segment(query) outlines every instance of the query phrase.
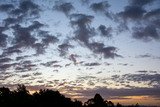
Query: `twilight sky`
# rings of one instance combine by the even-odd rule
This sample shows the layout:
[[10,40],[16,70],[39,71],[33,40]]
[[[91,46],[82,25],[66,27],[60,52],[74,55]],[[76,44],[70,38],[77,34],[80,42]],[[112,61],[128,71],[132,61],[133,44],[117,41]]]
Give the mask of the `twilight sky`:
[[160,0],[78,0],[1,0],[0,3],[0,87],[3,86],[9,87],[13,89],[19,84],[25,84],[30,91],[46,88],[60,91],[63,94],[74,99],[78,99],[84,101],[94,96],[95,93],[99,93],[106,99],[124,104],[130,104],[138,102],[140,104],[160,105],[160,25]]

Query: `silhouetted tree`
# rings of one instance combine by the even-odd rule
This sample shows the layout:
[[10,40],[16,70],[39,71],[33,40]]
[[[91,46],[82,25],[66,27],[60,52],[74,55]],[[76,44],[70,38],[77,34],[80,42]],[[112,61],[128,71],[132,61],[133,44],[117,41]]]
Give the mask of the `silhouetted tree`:
[[[73,101],[69,98],[67,98],[63,95],[58,92],[60,91],[55,91],[47,89],[43,90],[42,89],[37,92],[36,92],[31,95],[24,85],[18,85],[17,89],[14,91],[10,91],[9,88],[1,87],[0,90],[0,107],[12,107],[10,106],[17,107],[33,107],[31,106],[40,107],[75,107],[114,107],[114,103],[113,103],[110,101],[106,101],[102,98],[100,94],[95,94],[94,98],[89,99],[88,101],[84,103],[84,106],[81,101],[75,100]],[[139,107],[139,106],[138,102],[136,105],[128,106],[129,107]],[[122,105],[118,103],[116,106],[117,107],[123,107]]]
[[93,97],[95,98],[89,99],[86,103],[85,101],[85,106],[90,107],[107,107],[107,104],[104,100],[100,95],[101,94],[97,94]]
[[122,105],[118,103],[117,103],[116,107],[122,107]]

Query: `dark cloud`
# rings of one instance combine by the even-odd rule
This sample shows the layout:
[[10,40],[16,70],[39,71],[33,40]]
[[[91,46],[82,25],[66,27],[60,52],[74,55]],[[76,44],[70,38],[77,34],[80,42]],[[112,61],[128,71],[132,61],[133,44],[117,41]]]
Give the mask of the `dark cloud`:
[[79,0],[83,3],[81,4],[89,4],[90,2],[90,0]]
[[126,81],[131,82],[146,83],[150,86],[155,87],[159,87],[160,85],[160,74],[155,73],[157,74],[150,74],[146,73],[149,71],[138,71],[142,73],[138,74],[125,74],[121,76],[117,75],[118,76],[112,76],[112,80],[117,81],[115,82],[126,83],[128,82]]
[[26,47],[30,47],[35,48],[37,52],[41,52],[42,48],[43,50],[43,45],[36,43],[35,43],[37,39],[36,39],[32,33],[33,32],[40,29],[40,28],[44,26],[43,24],[37,21],[33,21],[33,22],[30,26],[26,27],[21,27],[20,25],[16,24],[16,25],[12,27],[14,31],[13,33],[15,37],[14,38],[12,43],[16,46],[18,47],[16,48]]
[[22,9],[16,8],[17,9],[13,9],[9,14],[13,16],[23,16],[23,10]]
[[9,47],[3,50],[3,55],[6,56],[11,55],[15,53],[17,53],[18,54],[23,52],[19,49],[18,50],[19,46],[15,45],[16,46]]
[[45,48],[43,44],[41,43],[35,43],[35,45],[34,43],[32,47],[36,50],[36,55],[43,54],[45,53]]
[[33,21],[31,25],[27,28],[29,31],[33,31],[38,29],[44,26],[46,26],[38,21]]
[[21,62],[17,64],[19,65],[15,67],[15,71],[18,72],[26,72],[30,71],[35,70],[37,69],[37,65],[35,64],[33,64],[33,62],[29,60],[24,60],[26,61],[21,61]]
[[36,38],[32,36],[29,28],[24,28],[19,25],[15,25],[13,28],[14,30],[13,35],[14,33],[15,37],[13,41],[13,44],[17,45],[21,47],[29,47],[33,46],[34,42],[35,44]]
[[92,21],[92,19],[95,17],[91,16],[82,14],[72,14],[71,17],[71,24],[72,26],[76,26],[76,29],[74,33],[75,33],[75,39],[79,40],[84,45],[92,51],[97,54],[103,54],[105,58],[114,58],[116,55],[117,57],[121,56],[115,53],[117,49],[115,48],[117,47],[108,46],[110,47],[105,47],[103,43],[94,42],[90,43],[89,40],[89,39],[95,35],[95,31],[93,27],[92,29],[89,25]]
[[144,19],[155,18],[159,18],[160,14],[160,8],[156,9],[155,9],[148,12],[144,15]]
[[144,7],[143,6],[151,3],[156,0],[147,0],[143,1],[139,0],[130,0],[129,3],[129,5],[125,7],[124,11],[119,13],[120,16],[123,17],[124,20],[130,19],[133,20],[141,19],[143,17],[144,13],[148,12],[144,9]]
[[54,72],[58,72],[60,71],[56,69],[54,70],[52,71]]
[[60,61],[48,61],[50,62],[42,63],[40,64],[47,67],[53,67],[55,63],[58,63]]
[[16,57],[16,61],[22,60],[31,56],[26,55],[24,56],[20,56]]
[[139,58],[148,58],[152,56],[149,54],[146,54],[137,56],[135,57]]
[[132,20],[137,20],[138,18],[138,20],[143,17],[144,13],[146,12],[142,7],[136,6],[126,6],[124,11],[119,13],[118,15],[124,19],[125,20],[131,19]]
[[57,64],[53,65],[54,68],[62,68],[64,66]]
[[107,10],[110,6],[108,3],[108,1],[101,1],[103,2],[95,3],[91,4],[90,8],[94,11],[97,12],[106,12]]
[[55,6],[53,7],[55,10],[63,12],[66,16],[68,16],[72,9],[73,10],[74,9],[73,5],[70,3],[56,2],[55,1]]
[[32,76],[29,74],[25,74],[20,77],[22,78],[26,78]]
[[100,94],[104,97],[107,98],[105,97],[110,98],[116,96],[122,97],[129,96],[150,96],[158,98],[160,97],[159,90],[159,88],[141,88],[125,89],[122,88],[118,89],[113,89],[102,87],[96,87],[98,88],[83,90],[78,90],[75,92],[82,96],[84,96],[88,98],[90,98],[96,94],[94,93],[98,93]]
[[58,45],[58,51],[60,52],[60,56],[65,56],[67,53],[69,48],[73,48],[73,46],[68,43],[64,43],[60,45]]
[[130,4],[131,5],[142,6],[153,3],[155,0],[129,0]]
[[59,41],[59,39],[57,37],[47,34],[42,36],[44,36],[43,40],[42,38],[42,43],[47,46],[50,44],[53,44]]
[[7,63],[5,64],[0,64],[0,71],[5,71],[11,68],[12,67],[14,67],[18,64],[16,63]]
[[10,78],[16,75],[17,74],[13,74],[9,72],[0,72],[0,80],[4,81],[9,78]]
[[118,65],[127,66],[129,64],[125,63],[118,63]]
[[[78,55],[71,54],[69,58],[72,62],[73,60],[74,65],[78,64],[77,63],[76,56]],[[66,66],[65,65],[65,67],[66,67]]]
[[100,25],[98,28],[98,29],[101,33],[102,36],[108,37],[112,37],[111,31],[112,33],[112,27],[105,28],[107,27],[104,25]]
[[104,47],[106,46],[102,43],[95,42],[90,44],[90,48],[94,53],[101,54],[105,57],[103,58],[110,58],[121,57],[123,56],[119,55],[116,53],[117,49],[117,48],[112,46]]
[[135,39],[141,40],[147,42],[145,41],[158,40],[160,39],[159,31],[160,31],[159,17],[160,15],[160,9],[156,7],[155,8],[148,11],[149,10],[144,10],[146,9],[145,6],[148,5],[152,4],[152,3],[157,0],[147,0],[143,1],[135,0],[131,0],[130,2],[129,0],[129,5],[126,6],[123,11],[117,14],[119,19],[120,25],[121,27],[117,28],[121,31],[123,31],[123,29],[130,30],[130,28],[128,26],[129,21],[131,21],[133,22],[133,26],[131,27],[132,33],[132,37]]
[[7,41],[8,35],[4,34],[1,32],[0,33],[0,47],[6,47],[7,43]]
[[155,40],[159,40],[160,38],[160,36],[156,27],[151,25],[144,27],[137,27],[133,28],[133,32],[132,35],[134,38],[139,39],[145,41],[149,41],[153,39]]
[[40,7],[36,4],[30,0],[25,0],[21,2],[20,1],[19,9],[21,9],[23,13],[28,15],[31,16],[38,16],[40,11],[41,11]]
[[75,39],[79,40],[81,42],[85,45],[88,46],[89,42],[89,38],[94,36],[95,34],[94,28],[92,28],[88,25],[93,21],[91,20],[95,17],[89,15],[81,14],[72,14],[70,17],[71,22],[70,22],[72,26],[76,28],[75,33],[74,31],[75,37]]
[[40,72],[36,72],[32,74],[35,76],[38,76],[43,74]]
[[21,17],[15,18],[9,17],[5,19],[4,18],[3,22],[7,28],[9,25],[12,25],[20,23],[22,21]]
[[14,7],[12,4],[1,4],[0,7],[0,11],[5,12],[7,12],[15,8]]
[[67,63],[69,64],[65,64],[65,67],[67,67],[71,65],[71,63]]
[[92,86],[96,85],[95,84],[94,82],[90,80],[90,81],[87,82],[87,85]]
[[36,82],[40,83],[44,83],[44,81],[43,80],[39,80]]
[[143,73],[147,73],[149,71],[143,70],[139,71],[136,72]]
[[4,63],[12,61],[12,59],[10,58],[4,58],[0,59],[0,64],[3,63]]
[[97,62],[92,62],[94,63],[85,63],[84,66],[97,66],[101,65],[101,64]]

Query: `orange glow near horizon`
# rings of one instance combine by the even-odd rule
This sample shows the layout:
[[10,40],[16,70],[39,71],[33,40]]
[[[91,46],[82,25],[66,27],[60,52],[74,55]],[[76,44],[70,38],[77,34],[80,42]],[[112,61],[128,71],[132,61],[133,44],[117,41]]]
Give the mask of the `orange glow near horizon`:
[[159,106],[160,104],[160,98],[159,100],[154,98],[150,96],[125,96],[127,97],[122,97],[122,99],[107,99],[110,100],[114,103],[116,104],[119,103],[125,105],[130,105],[134,104],[134,105],[138,103],[140,105],[150,105],[154,106],[152,105]]

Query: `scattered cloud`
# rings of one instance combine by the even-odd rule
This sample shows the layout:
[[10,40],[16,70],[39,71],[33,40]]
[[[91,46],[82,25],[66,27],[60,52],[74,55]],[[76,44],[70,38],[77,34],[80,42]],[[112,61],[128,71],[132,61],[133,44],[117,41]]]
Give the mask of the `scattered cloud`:
[[104,25],[100,25],[98,28],[98,29],[101,33],[101,35],[109,38],[112,37],[112,33],[111,35],[112,31],[112,27],[108,27],[108,28]]
[[64,3],[59,1],[57,2],[55,2],[55,6],[52,8],[55,10],[63,12],[67,17],[71,11],[75,9],[74,8],[72,4],[68,2]]
[[12,4],[1,4],[0,7],[0,11],[5,12],[7,12],[13,9],[14,9],[14,5]]
[[101,1],[103,2],[95,3],[91,4],[90,8],[94,11],[97,12],[106,12],[107,10],[110,6],[107,1]]
[[97,62],[92,62],[94,63],[85,63],[84,66],[97,66],[101,65],[101,64]]

